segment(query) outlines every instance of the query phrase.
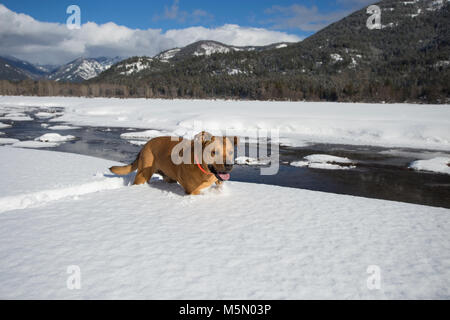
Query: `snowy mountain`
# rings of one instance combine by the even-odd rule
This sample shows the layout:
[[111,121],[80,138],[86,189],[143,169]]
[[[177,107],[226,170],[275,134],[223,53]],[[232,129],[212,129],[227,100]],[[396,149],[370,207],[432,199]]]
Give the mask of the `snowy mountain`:
[[17,81],[24,80],[29,78],[27,74],[22,70],[13,66],[7,61],[2,58],[0,58],[0,80],[6,80]]
[[48,74],[50,74],[56,71],[60,68],[60,65],[44,64],[35,64],[35,67],[44,72]]
[[291,43],[278,43],[265,46],[249,46],[243,47],[227,45],[216,41],[199,41],[182,48],[176,48],[172,49],[162,52],[153,58],[163,62],[165,62],[181,60],[192,57],[210,56],[214,54],[225,54],[234,52],[247,51],[261,51],[268,50],[276,48],[283,48],[288,47]]
[[97,76],[104,71],[108,69],[114,64],[122,59],[118,57],[114,58],[108,58],[103,57],[99,58],[79,58],[67,64],[62,66],[57,70],[48,76],[48,79],[60,82],[81,82],[93,78]]
[[41,79],[46,79],[64,82],[81,82],[95,77],[112,66],[123,59],[119,57],[113,58],[99,57],[101,58],[79,58],[62,66],[52,65],[44,65],[34,64],[12,57],[8,56],[6,57],[0,57],[0,80],[5,80],[18,81],[28,79],[38,80]]
[[48,71],[34,65],[26,61],[18,59],[14,57],[8,56],[0,57],[0,79],[11,80],[17,81],[27,79],[38,79],[43,77],[47,75]]
[[450,100],[450,0],[412,0],[408,1],[384,0],[376,3],[382,10],[381,29],[369,29],[366,24],[369,17],[366,7],[328,26],[300,42],[291,44],[282,43],[264,47],[241,47],[231,46],[212,41],[200,41],[184,47],[165,51],[148,61],[146,67],[128,73],[112,68],[91,81],[98,83],[118,84],[142,88],[141,92],[160,97],[208,97],[212,98],[318,100],[339,101],[401,102],[410,101],[434,103],[444,103]]
[[137,58],[131,58],[124,61],[115,66],[117,71],[122,75],[128,76],[133,74],[138,73],[143,70],[151,68],[151,64],[154,60],[151,58],[143,57],[139,57]]
[[[241,47],[228,45],[215,41],[199,41],[182,48],[175,48],[168,50],[162,52],[152,58],[148,57],[132,57],[122,61],[115,65],[99,76],[99,78],[115,79],[121,77],[143,79],[148,73],[163,72],[169,67],[170,68],[175,64],[194,58],[202,59],[203,58],[207,59],[213,55],[220,54],[226,55],[238,52],[260,52],[268,50],[285,48],[294,44],[288,43],[278,43],[265,46],[255,46]],[[236,75],[244,72],[234,68],[228,67],[224,72],[230,75]]]
[[[96,58],[79,58],[61,66],[32,64],[28,62],[12,57],[0,57],[0,79],[17,81],[21,80],[30,79],[36,80],[43,79],[53,80],[59,82],[80,82],[94,78],[118,63],[123,62],[114,67],[115,72],[122,76],[129,76],[134,75],[148,69],[159,70],[158,64],[179,61],[194,57],[208,57],[214,54],[224,54],[244,51],[253,52],[289,47],[290,43],[279,43],[266,46],[260,46],[242,47],[226,45],[215,41],[199,41],[185,47],[171,49],[160,53],[153,58],[145,57],[133,57],[123,61],[121,57],[109,58],[104,57]],[[231,69],[231,73],[236,72]]]
[[[270,99],[384,102],[410,102],[445,103],[450,102],[450,0],[384,0],[377,3],[382,12],[381,29],[369,29],[366,24],[368,20],[367,7],[359,10],[319,31],[299,43],[279,43],[261,47],[241,47],[228,45],[214,41],[199,41],[184,47],[167,50],[153,57],[133,57],[112,65],[115,61],[92,59],[77,59],[50,75],[49,80],[79,82],[90,79],[86,84],[118,85],[121,95],[174,98],[205,98]],[[2,71],[20,80],[25,75],[3,64]]]

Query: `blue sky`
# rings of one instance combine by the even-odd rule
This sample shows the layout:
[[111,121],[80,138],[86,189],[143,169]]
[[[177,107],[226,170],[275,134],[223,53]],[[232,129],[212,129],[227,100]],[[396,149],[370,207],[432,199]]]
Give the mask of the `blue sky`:
[[[375,2],[376,0],[239,0],[216,1],[196,0],[169,0],[165,1],[149,0],[129,0],[125,1],[87,0],[0,0],[0,55],[9,55],[35,63],[48,64],[57,64],[66,63],[79,57],[106,57],[153,56],[165,50],[185,46],[198,40],[213,40],[234,46],[263,45],[281,42],[297,42],[356,10]],[[65,22],[69,16],[66,12],[68,5],[77,4],[81,10],[81,28],[74,30],[67,28]]]
[[[226,24],[236,24],[242,26],[260,27],[284,31],[304,37],[317,31],[292,23],[288,25],[277,23],[279,19],[289,18],[289,9],[296,5],[311,9],[317,7],[317,15],[323,15],[325,23],[328,17],[344,15],[369,3],[377,2],[368,0],[236,0],[216,1],[194,0],[180,0],[176,1],[170,0],[130,0],[126,1],[86,0],[38,0],[2,0],[0,2],[13,11],[27,14],[40,21],[64,23],[67,17],[65,10],[69,5],[74,4],[80,6],[82,13],[82,23],[90,21],[100,24],[111,22],[131,28],[147,29],[152,28],[160,28],[164,30],[183,28],[191,26],[217,27]],[[281,10],[270,10],[275,6],[279,6]]]

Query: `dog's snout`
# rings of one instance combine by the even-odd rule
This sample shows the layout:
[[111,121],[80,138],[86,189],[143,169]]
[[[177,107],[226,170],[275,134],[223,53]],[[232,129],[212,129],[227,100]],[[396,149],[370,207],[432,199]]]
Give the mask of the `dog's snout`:
[[225,168],[227,171],[231,171],[233,168],[233,164],[225,164]]

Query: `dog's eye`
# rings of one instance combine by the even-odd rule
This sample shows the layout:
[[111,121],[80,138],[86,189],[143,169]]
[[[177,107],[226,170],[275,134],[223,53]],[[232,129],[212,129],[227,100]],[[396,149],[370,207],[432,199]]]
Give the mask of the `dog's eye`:
[[216,154],[216,152],[214,151],[213,152],[212,150],[211,155],[213,158]]

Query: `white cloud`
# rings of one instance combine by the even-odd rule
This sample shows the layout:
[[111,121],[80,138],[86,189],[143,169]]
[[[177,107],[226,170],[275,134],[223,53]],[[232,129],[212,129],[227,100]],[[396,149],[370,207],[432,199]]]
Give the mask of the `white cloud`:
[[[81,56],[89,57],[108,56],[126,56],[142,55],[153,56],[164,50],[187,45],[198,40],[214,40],[233,45],[266,45],[272,43],[284,41],[295,42],[301,40],[298,36],[276,31],[259,28],[243,27],[236,25],[226,25],[216,28],[194,27],[172,30],[164,32],[160,29],[149,29],[145,30],[133,29],[118,25],[112,22],[100,25],[90,22],[83,24],[79,30],[69,30],[64,24],[40,22],[27,15],[15,13],[4,6],[0,4],[0,55],[10,55],[36,63],[49,64],[57,64],[64,63]],[[201,11],[196,14],[203,14]]]
[[196,41],[203,40],[215,40],[227,44],[238,46],[265,45],[280,42],[296,42],[302,40],[297,36],[288,34],[283,32],[273,31],[261,28],[243,27],[231,24],[212,29],[201,27],[193,27],[175,30],[170,30],[164,33],[164,36],[183,46]]

